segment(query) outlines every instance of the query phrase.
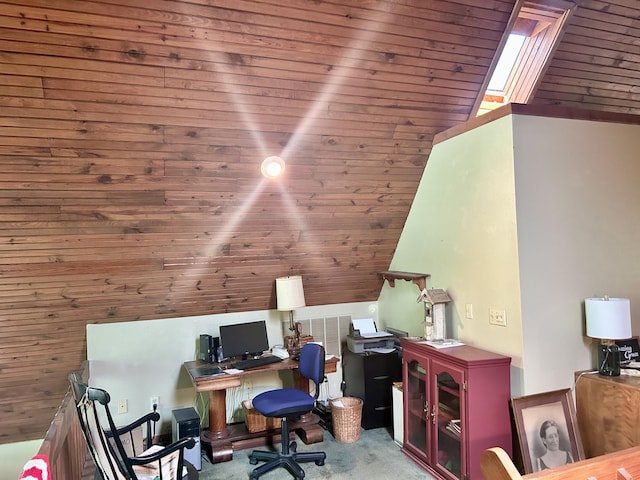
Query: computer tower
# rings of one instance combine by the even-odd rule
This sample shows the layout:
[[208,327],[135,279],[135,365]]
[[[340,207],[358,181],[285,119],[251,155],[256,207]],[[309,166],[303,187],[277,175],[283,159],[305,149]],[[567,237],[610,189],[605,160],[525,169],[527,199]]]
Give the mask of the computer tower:
[[193,448],[184,450],[184,459],[190,463],[198,470],[202,469],[201,458],[200,427],[200,417],[193,407],[172,410],[172,434],[173,442],[186,437],[191,437],[195,439],[196,443]]
[[214,337],[210,335],[206,334],[201,334],[199,344],[199,359],[204,362],[209,363],[216,363],[220,361],[218,357],[218,353],[220,349],[220,341],[219,337]]

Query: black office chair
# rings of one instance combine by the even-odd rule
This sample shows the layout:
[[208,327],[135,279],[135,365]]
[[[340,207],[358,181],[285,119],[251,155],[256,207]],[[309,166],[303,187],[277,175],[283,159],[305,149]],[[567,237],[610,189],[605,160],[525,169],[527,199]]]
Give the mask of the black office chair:
[[[195,443],[194,438],[184,438],[165,447],[152,445],[151,423],[159,421],[159,414],[155,412],[146,415],[124,427],[116,428],[108,406],[110,395],[104,390],[87,386],[78,371],[68,375],[82,431],[101,478],[105,480],[145,480],[149,479],[172,480],[198,479],[198,471],[183,458],[184,449],[193,447]],[[106,417],[110,429],[103,429],[100,419],[101,415]],[[146,442],[143,441],[143,425],[146,429]],[[103,412],[98,413],[98,405]]]
[[289,444],[289,432],[288,417],[296,417],[312,411],[319,394],[319,386],[325,381],[325,350],[320,344],[310,343],[304,345],[300,353],[299,370],[302,376],[313,381],[315,385],[314,397],[306,392],[293,388],[278,389],[265,392],[253,398],[253,407],[263,415],[267,417],[281,418],[281,452],[261,451],[253,451],[249,457],[250,463],[254,465],[261,461],[268,462],[252,470],[251,479],[259,479],[261,475],[279,467],[284,467],[298,480],[302,480],[306,474],[298,462],[314,462],[319,466],[324,465],[326,457],[325,452],[296,452],[297,443],[294,441]]

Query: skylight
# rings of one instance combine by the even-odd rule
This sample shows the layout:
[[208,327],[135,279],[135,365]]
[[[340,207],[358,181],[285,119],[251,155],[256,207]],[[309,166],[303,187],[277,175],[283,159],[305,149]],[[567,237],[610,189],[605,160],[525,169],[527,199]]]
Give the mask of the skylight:
[[502,92],[512,71],[526,38],[524,35],[511,33],[509,36],[490,81],[487,90],[495,92]]
[[576,6],[573,2],[558,0],[540,0],[534,1],[518,0],[509,23],[490,69],[490,76],[485,81],[484,87],[474,106],[472,116],[478,116],[508,103],[528,103],[537,89],[541,78],[564,31],[565,25]]

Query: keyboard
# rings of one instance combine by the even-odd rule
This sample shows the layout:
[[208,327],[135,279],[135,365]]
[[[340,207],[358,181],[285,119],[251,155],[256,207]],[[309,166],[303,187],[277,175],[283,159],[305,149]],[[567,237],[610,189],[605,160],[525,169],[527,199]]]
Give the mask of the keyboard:
[[283,359],[274,355],[268,355],[255,358],[251,358],[244,360],[240,360],[236,361],[231,364],[232,368],[243,370],[254,368],[282,361]]

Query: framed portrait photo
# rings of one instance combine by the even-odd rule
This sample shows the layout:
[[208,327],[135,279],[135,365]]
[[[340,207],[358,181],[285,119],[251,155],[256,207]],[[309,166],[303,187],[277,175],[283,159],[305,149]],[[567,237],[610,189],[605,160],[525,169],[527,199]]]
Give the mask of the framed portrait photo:
[[570,388],[515,398],[511,401],[518,438],[522,454],[525,473],[532,473],[585,459],[581,440],[578,429],[574,405]]

